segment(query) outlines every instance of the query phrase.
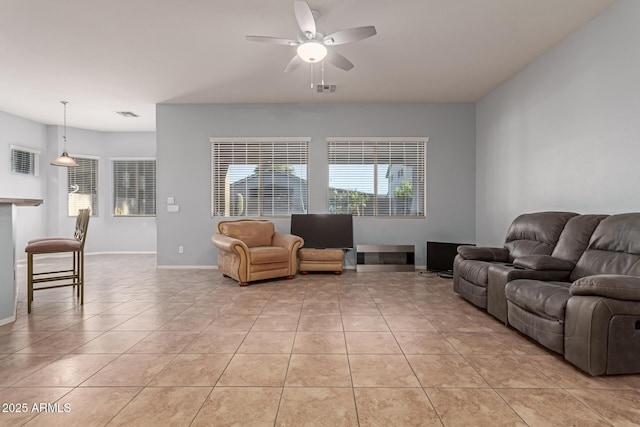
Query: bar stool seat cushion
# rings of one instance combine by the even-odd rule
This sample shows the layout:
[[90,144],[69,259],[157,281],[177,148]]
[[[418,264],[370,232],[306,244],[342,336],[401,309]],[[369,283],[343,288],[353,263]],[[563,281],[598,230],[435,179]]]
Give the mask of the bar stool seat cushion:
[[63,252],[70,252],[79,251],[81,248],[81,241],[74,239],[59,239],[54,240],[43,240],[34,242],[27,245],[24,252],[36,254]]

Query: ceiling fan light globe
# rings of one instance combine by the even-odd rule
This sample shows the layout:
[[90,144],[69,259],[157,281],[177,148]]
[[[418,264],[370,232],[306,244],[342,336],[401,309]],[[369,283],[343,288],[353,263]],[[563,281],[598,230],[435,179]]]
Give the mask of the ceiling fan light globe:
[[322,43],[315,41],[309,41],[298,46],[297,51],[298,55],[306,62],[311,63],[322,61],[326,56],[328,52],[326,48]]

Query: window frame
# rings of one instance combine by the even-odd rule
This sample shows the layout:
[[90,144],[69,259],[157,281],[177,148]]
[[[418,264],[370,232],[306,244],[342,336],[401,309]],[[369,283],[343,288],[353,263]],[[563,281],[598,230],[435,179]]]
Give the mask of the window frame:
[[[300,193],[300,200],[305,207],[304,211],[308,211],[309,179],[309,148],[311,137],[211,137],[211,186],[210,190],[211,202],[211,209],[210,214],[212,219],[223,218],[249,218],[254,217],[265,218],[289,217],[293,213],[299,213],[300,211],[290,210],[291,204],[289,199],[287,199],[288,206],[287,213],[283,214],[272,211],[265,214],[264,207],[264,201],[277,199],[276,189],[272,180],[273,191],[266,195],[260,181],[258,185],[258,201],[253,205],[246,203],[245,209],[249,210],[249,206],[254,206],[259,214],[231,215],[225,215],[231,209],[229,201],[222,197],[222,202],[217,201],[216,195],[226,193],[227,189],[220,189],[217,185],[216,175],[220,175],[220,170],[215,167],[220,162],[216,155],[220,144],[229,144],[224,148],[228,149],[234,144],[241,144],[258,146],[262,144],[266,146],[271,145],[271,155],[273,156],[277,148],[276,144],[281,143],[283,148],[296,143],[300,145],[299,158],[290,159],[304,161],[301,165],[305,168],[304,176],[293,175],[305,181],[304,194]],[[255,168],[268,167],[270,163],[260,161]],[[229,163],[229,165],[252,165],[255,163]],[[245,157],[256,154],[254,152],[245,150]],[[260,158],[262,155],[262,148],[253,148],[258,151]],[[274,163],[279,164],[277,157]],[[272,179],[276,179],[272,171]],[[216,212],[223,212],[217,215]],[[259,179],[263,178],[260,174]]]
[[[100,157],[98,156],[79,154],[72,153],[68,155],[79,163],[78,159],[95,161],[95,207],[93,201],[93,193],[92,196],[92,200],[90,208],[90,215],[94,217],[98,217],[99,205],[99,193],[100,195],[99,186]],[[66,193],[67,197],[67,217],[76,217],[77,213],[73,215],[70,214],[69,195],[70,184],[69,175],[70,177],[71,170],[77,170],[78,167],[67,167],[66,175],[67,179],[67,188]]]
[[[415,214],[403,215],[392,214],[384,215],[378,215],[379,206],[378,203],[378,187],[379,175],[377,166],[379,158],[375,155],[373,183],[374,187],[373,214],[354,215],[354,217],[371,218],[396,219],[425,219],[427,215],[427,150],[429,137],[327,137],[327,175],[330,184],[331,174],[330,166],[338,163],[332,163],[332,144],[355,144],[359,143],[378,144],[395,144],[404,143],[421,144],[422,153],[417,152],[423,156],[416,156],[416,161],[420,161],[423,175],[416,178],[421,187],[417,191],[421,198],[420,205],[422,212],[418,209]],[[332,198],[331,193],[332,186],[328,184],[326,193],[327,199],[327,207],[330,212]],[[391,214],[391,202],[389,202],[389,210]],[[369,163],[360,163],[364,165]]]
[[[17,175],[39,177],[40,163],[40,157],[41,151],[31,148],[17,145],[9,144],[10,151],[9,152],[10,172]],[[15,151],[31,154],[31,171],[28,173],[21,172],[14,168],[14,153]]]
[[[143,217],[148,218],[157,216],[157,159],[154,157],[111,157],[110,161],[112,184],[111,192],[112,198],[111,197],[112,205],[112,216],[117,218],[136,217]],[[154,162],[154,214],[116,214],[116,172],[115,163],[118,162]],[[136,170],[136,175],[139,176],[139,170]],[[135,200],[138,200],[137,196]]]

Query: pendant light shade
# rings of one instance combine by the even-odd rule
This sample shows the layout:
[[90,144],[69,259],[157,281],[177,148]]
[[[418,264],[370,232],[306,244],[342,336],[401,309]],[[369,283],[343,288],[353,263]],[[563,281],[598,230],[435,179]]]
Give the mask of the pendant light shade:
[[55,159],[50,164],[55,166],[70,167],[75,167],[79,164],[72,158],[68,155],[67,150],[66,122],[66,107],[67,101],[60,101],[64,106],[64,135],[63,133],[64,146],[62,155]]

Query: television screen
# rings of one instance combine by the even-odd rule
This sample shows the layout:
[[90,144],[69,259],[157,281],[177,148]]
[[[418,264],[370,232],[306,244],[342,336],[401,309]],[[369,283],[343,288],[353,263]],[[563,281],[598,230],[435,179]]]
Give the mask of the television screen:
[[304,247],[309,248],[353,248],[353,226],[352,215],[342,214],[291,214],[291,234],[299,236],[304,239]]
[[439,242],[427,242],[427,246],[426,269],[430,271],[441,272],[449,272],[453,271],[453,267],[454,259],[457,254],[457,247],[463,245],[468,245],[475,246],[471,244]]

